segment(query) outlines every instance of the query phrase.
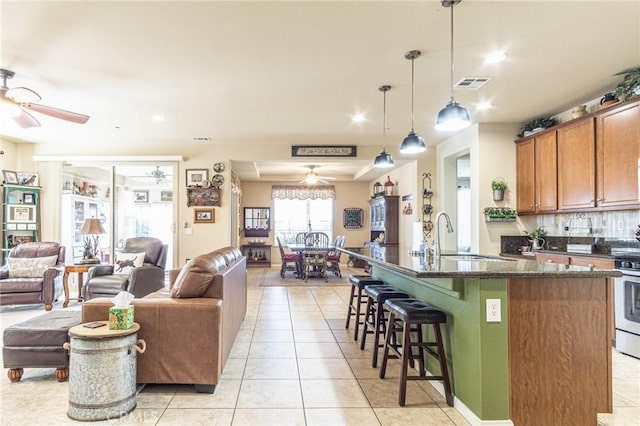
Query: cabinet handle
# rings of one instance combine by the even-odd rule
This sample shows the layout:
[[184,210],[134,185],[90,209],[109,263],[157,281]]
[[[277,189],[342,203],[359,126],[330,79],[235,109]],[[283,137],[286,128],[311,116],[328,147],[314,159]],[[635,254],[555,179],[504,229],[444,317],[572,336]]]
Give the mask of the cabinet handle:
[[555,262],[551,259],[547,260],[548,263],[553,263]]
[[604,198],[601,198],[597,199],[597,202],[599,203],[604,202]]
[[534,209],[534,204],[532,204],[530,205],[531,209]]

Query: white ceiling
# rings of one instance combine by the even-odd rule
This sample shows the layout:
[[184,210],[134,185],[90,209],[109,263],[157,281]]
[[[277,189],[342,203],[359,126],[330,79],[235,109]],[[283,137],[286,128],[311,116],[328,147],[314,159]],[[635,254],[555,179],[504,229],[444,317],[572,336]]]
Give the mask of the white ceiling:
[[[423,55],[415,61],[415,129],[432,147],[451,135],[433,130],[435,116],[449,99],[449,10],[436,1],[346,1],[228,2],[206,1],[100,2],[0,1],[1,67],[17,73],[9,87],[27,86],[41,94],[43,104],[91,115],[86,125],[68,123],[34,113],[43,127],[22,130],[6,119],[1,120],[0,135],[14,140],[37,143],[107,143],[115,149],[132,144],[173,147],[197,143],[190,138],[209,135],[215,143],[247,147],[265,144],[348,144],[382,147],[382,95],[377,88],[384,83],[393,86],[387,94],[387,145],[400,165],[403,158],[397,155],[397,147],[410,128],[411,63],[403,57],[408,50],[419,49]],[[470,109],[474,123],[522,123],[536,117],[553,114],[602,95],[621,80],[612,74],[640,64],[640,1],[495,1],[465,0],[455,7],[455,81],[465,77],[492,77],[491,81],[478,91],[458,91],[455,98]],[[365,176],[372,159],[292,163],[288,157],[279,162],[244,163],[241,154],[235,160],[243,178],[301,175],[306,164],[319,164],[318,174],[330,176]],[[497,48],[509,56],[500,64],[486,64],[483,57]],[[350,122],[351,114],[362,111],[368,119],[359,125]],[[481,112],[474,108],[481,101],[492,101],[494,108]],[[150,118],[159,113],[166,119],[159,124]]]

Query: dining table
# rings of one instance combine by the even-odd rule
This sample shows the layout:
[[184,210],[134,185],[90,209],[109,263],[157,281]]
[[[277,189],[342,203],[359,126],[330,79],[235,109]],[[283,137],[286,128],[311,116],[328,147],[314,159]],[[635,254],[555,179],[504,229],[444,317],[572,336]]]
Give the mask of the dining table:
[[298,273],[298,278],[305,278],[304,267],[305,267],[304,263],[305,257],[309,256],[322,255],[324,258],[329,252],[337,250],[334,245],[322,246],[318,246],[299,244],[289,244],[288,247],[290,251],[295,252],[299,254],[298,266],[297,270],[301,272]]

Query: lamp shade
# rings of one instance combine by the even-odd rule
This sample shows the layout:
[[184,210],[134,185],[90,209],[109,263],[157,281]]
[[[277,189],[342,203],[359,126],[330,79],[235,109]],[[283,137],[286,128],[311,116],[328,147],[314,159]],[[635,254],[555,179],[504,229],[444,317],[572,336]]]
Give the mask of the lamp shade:
[[404,139],[401,144],[400,151],[403,154],[413,154],[422,152],[426,150],[426,145],[424,139],[416,134],[412,130]]
[[435,129],[442,131],[454,131],[463,129],[471,125],[471,119],[469,113],[465,107],[459,105],[453,98],[439,113],[436,122]]
[[388,154],[384,148],[375,158],[374,161],[374,167],[379,168],[389,168],[394,166],[394,161],[392,157],[389,153]]
[[91,218],[89,219],[85,219],[84,223],[80,231],[80,234],[91,235],[106,234],[106,232],[102,225],[100,220],[95,218]]

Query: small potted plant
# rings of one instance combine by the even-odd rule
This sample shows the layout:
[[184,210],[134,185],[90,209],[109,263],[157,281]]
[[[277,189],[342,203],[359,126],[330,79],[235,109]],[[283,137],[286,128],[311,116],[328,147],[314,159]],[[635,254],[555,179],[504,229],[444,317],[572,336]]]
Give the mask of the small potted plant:
[[640,95],[640,67],[633,67],[614,74],[616,76],[620,75],[624,76],[622,81],[616,87],[614,91],[616,97],[619,101],[624,102],[633,97]]
[[538,118],[533,120],[525,125],[517,135],[517,137],[521,138],[538,132],[550,127],[554,126],[557,122],[555,118],[550,117],[546,118]]
[[486,207],[483,211],[485,217],[485,221],[491,222],[492,221],[514,221],[518,213],[514,209],[507,207]]
[[493,200],[496,201],[502,201],[504,197],[504,192],[507,188],[507,183],[501,178],[497,178],[492,181],[491,185],[493,192]]
[[524,231],[532,245],[533,250],[543,249],[545,242],[543,237],[547,235],[547,231],[542,227],[538,227],[537,229],[531,232]]

